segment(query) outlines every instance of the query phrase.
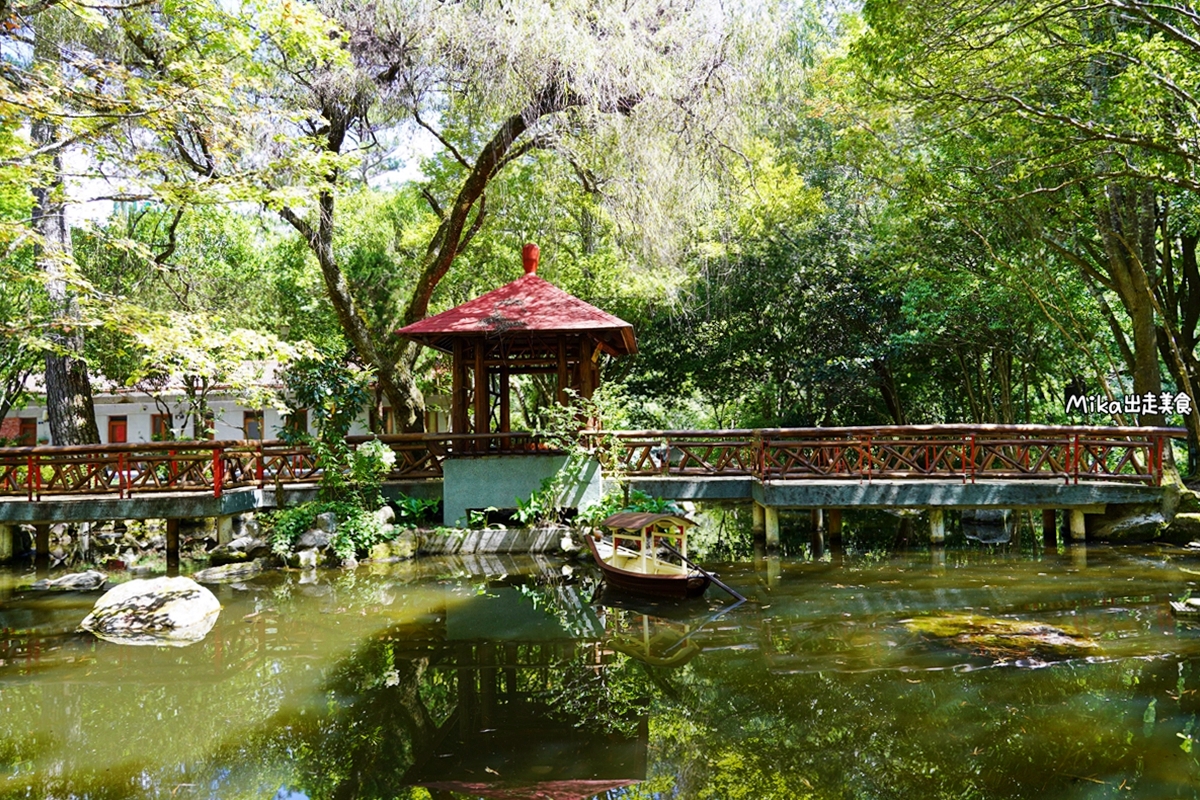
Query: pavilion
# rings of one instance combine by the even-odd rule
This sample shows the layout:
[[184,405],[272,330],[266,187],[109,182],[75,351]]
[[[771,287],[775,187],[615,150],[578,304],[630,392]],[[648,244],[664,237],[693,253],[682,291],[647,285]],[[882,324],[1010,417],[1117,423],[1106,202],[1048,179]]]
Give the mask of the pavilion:
[[[540,253],[536,244],[526,244],[522,251],[524,276],[457,307],[399,329],[396,334],[452,355],[451,434],[474,434],[471,438],[456,442],[455,454],[475,460],[511,451],[511,377],[522,374],[555,374],[557,402],[565,404],[571,392],[590,399],[600,382],[599,361],[603,354],[616,357],[635,353],[637,348],[632,325],[552,285],[536,274]],[[514,489],[523,498],[537,489],[550,464],[525,462],[518,471],[525,479],[514,480],[513,465],[465,464],[466,458],[450,458],[443,464],[446,520],[455,521],[458,510],[455,475],[476,484],[462,509],[514,506]],[[504,498],[501,503],[485,501],[485,496]]]
[[525,274],[514,281],[463,304],[398,330],[397,334],[452,355],[451,432],[481,435],[511,432],[510,379],[512,375],[541,373],[557,375],[557,401],[565,404],[569,388],[585,398],[590,398],[600,382],[597,364],[602,353],[617,357],[637,352],[632,325],[565,292],[538,276],[539,247],[526,243],[522,253]]

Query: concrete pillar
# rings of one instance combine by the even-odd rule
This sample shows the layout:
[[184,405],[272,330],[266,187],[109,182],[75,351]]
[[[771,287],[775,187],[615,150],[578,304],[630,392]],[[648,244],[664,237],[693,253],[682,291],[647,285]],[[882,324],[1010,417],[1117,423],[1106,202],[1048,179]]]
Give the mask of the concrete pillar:
[[832,540],[836,541],[840,541],[842,532],[842,509],[828,509],[826,513],[827,519],[827,529]]
[[215,525],[217,536],[218,545],[226,544],[232,541],[234,537],[234,530],[233,517],[230,515],[215,517]]
[[0,524],[0,563],[10,561],[13,557],[14,552],[15,530],[12,525],[4,524]]
[[811,509],[811,523],[814,531],[821,531],[825,529],[823,509]]
[[778,550],[780,541],[779,508],[774,507],[764,507],[765,536],[768,555]]
[[1043,540],[1044,546],[1055,546],[1057,543],[1056,509],[1042,509],[1042,520]]
[[824,531],[818,527],[812,532],[811,547],[812,556],[814,560],[819,560],[824,557],[825,548]]
[[172,577],[179,576],[179,535],[180,519],[166,519],[166,566],[168,576]]
[[929,508],[930,542],[935,545],[944,544],[945,538],[945,532],[944,509],[940,508]]
[[35,524],[35,570],[40,575],[48,571],[49,565],[49,560],[50,524]]
[[767,585],[769,589],[779,585],[781,577],[781,558],[777,555],[766,557]]
[[1072,541],[1080,542],[1086,540],[1085,516],[1083,511],[1079,509],[1071,509],[1069,513],[1070,517],[1070,537]]
[[765,534],[765,508],[757,502],[752,502],[752,533],[754,539],[762,538]]

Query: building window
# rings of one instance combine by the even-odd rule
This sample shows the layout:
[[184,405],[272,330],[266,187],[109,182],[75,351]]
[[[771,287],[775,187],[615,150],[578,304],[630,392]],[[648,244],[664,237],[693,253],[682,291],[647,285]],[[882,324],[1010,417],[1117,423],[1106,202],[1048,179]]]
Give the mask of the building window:
[[261,440],[263,437],[263,412],[260,410],[246,411],[243,414],[243,428],[244,438]]
[[152,441],[168,441],[174,439],[173,430],[173,415],[169,414],[155,414],[151,416],[151,435]]
[[127,418],[124,416],[110,416],[108,419],[108,443],[112,444],[123,443],[127,442]]
[[19,420],[18,443],[21,446],[34,446],[37,442],[37,419],[33,417],[23,417]]

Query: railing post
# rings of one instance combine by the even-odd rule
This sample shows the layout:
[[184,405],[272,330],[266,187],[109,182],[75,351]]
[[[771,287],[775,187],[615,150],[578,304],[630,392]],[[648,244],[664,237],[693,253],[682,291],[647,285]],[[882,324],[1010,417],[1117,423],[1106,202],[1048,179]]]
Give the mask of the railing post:
[[42,486],[42,480],[40,464],[40,455],[34,455],[32,458],[34,481],[35,491],[34,493],[35,499],[40,499],[40,493]]
[[865,479],[870,483],[872,476],[872,464],[873,460],[872,451],[872,436],[868,433],[864,438],[864,443],[859,445],[862,447],[862,466],[860,466],[860,471],[865,471]]
[[27,487],[28,500],[32,501],[35,496],[34,482],[35,464],[35,456],[31,454],[27,458],[27,475],[26,479]]
[[1155,464],[1154,478],[1156,486],[1160,486],[1162,481],[1163,474],[1164,448],[1165,450],[1166,438],[1162,435],[1154,436]]
[[258,442],[256,452],[256,478],[259,490],[263,488],[264,480],[263,447],[261,438]]
[[[1073,449],[1074,453],[1073,460],[1073,471],[1075,484],[1079,483],[1079,466],[1081,458],[1080,445],[1080,438],[1077,432],[1073,437]],[[1067,482],[1071,482],[1069,476]]]
[[671,446],[670,439],[664,439],[664,456],[661,468],[661,475],[669,475],[670,467]]
[[213,485],[214,498],[220,498],[222,493],[223,475],[223,449],[218,447],[213,449],[213,461],[212,465]]
[[973,485],[976,481],[977,461],[977,447],[975,434],[969,434],[969,473],[970,481]]
[[118,482],[119,496],[122,500],[126,497],[127,483],[126,459],[124,453],[118,453]]
[[761,430],[757,429],[753,433],[754,461],[754,468],[760,481],[764,481],[767,479],[765,462],[766,458],[766,446]]

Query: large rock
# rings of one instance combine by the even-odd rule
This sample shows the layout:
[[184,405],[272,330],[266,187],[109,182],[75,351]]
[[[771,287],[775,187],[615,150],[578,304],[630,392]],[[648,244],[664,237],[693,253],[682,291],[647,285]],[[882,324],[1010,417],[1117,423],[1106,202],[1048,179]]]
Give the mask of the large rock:
[[376,544],[370,550],[370,560],[378,562],[391,562],[410,559],[416,556],[419,544],[416,534],[410,531],[406,531],[393,540]]
[[1098,651],[1098,644],[1072,628],[1020,620],[985,617],[967,614],[941,614],[909,619],[903,623],[907,629],[937,643],[1003,659],[1020,658],[1069,658],[1093,655]]
[[208,553],[210,561],[215,567],[227,564],[244,563],[270,554],[270,546],[263,540],[250,537],[239,537],[226,544],[216,547]]
[[91,591],[101,588],[107,581],[107,575],[98,571],[90,570],[85,572],[65,575],[52,580],[48,579],[39,580],[31,587],[36,590],[57,591]]
[[1086,515],[1088,539],[1115,543],[1131,543],[1152,541],[1159,538],[1168,523],[1159,504],[1110,504],[1103,515]]
[[1167,528],[1166,535],[1170,541],[1185,543],[1200,539],[1200,513],[1192,512],[1177,513]]
[[335,512],[326,512],[317,516],[314,524],[316,528],[331,534],[337,531],[337,520]]
[[210,591],[188,577],[162,578],[133,580],[117,586],[102,596],[81,624],[82,629],[90,631],[100,638],[120,644],[185,646],[202,640],[214,625],[221,609],[220,603]]
[[257,559],[244,563],[233,563],[197,571],[190,576],[194,580],[200,583],[218,584],[235,582],[249,579],[261,573],[265,565],[265,559]]
[[331,539],[331,534],[324,530],[314,528],[307,531],[299,537],[294,546],[295,550],[312,549],[323,549],[329,546]]
[[393,524],[395,520],[395,510],[389,505],[386,504],[373,513],[381,526],[385,526]]

